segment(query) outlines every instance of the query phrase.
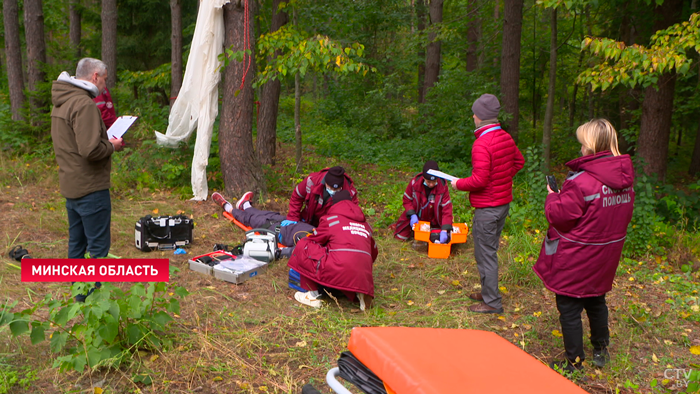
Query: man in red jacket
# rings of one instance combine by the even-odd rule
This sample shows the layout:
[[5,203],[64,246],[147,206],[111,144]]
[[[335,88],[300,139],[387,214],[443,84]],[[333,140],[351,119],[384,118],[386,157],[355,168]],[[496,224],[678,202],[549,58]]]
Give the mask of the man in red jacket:
[[299,240],[287,265],[301,275],[300,285],[308,292],[297,292],[294,297],[298,302],[317,308],[321,306],[319,285],[340,290],[353,302],[358,297],[362,311],[371,303],[374,296],[373,264],[379,253],[372,235],[372,230],[359,206],[352,201],[350,194],[346,189],[334,195],[334,202],[312,235]]
[[337,166],[330,168],[326,168],[318,172],[310,174],[300,183],[296,187],[291,196],[287,218],[281,225],[286,226],[301,221],[311,224],[313,226],[318,226],[320,218],[326,214],[332,205],[334,194],[342,190],[346,190],[350,193],[352,201],[357,205],[359,203],[356,190],[351,179],[345,172],[344,167]]
[[429,160],[424,164],[423,171],[414,177],[409,183],[403,196],[403,205],[405,210],[397,222],[394,234],[395,238],[405,241],[413,237],[412,226],[420,220],[430,222],[432,228],[437,228],[441,230],[439,236],[439,243],[446,243],[448,239],[448,233],[451,232],[453,223],[452,204],[448,188],[445,180],[436,177],[427,173],[430,169],[439,170],[438,165],[435,161]]
[[472,228],[472,234],[474,242],[474,251],[481,282],[481,292],[470,294],[469,298],[482,302],[469,306],[470,311],[480,313],[504,313],[498,286],[498,264],[497,253],[500,237],[509,209],[509,204],[512,200],[512,178],[524,165],[524,159],[510,135],[502,129],[497,119],[501,104],[494,95],[484,94],[475,101],[472,107],[474,121],[477,128],[474,132],[476,138],[472,150],[472,173],[470,177],[452,181],[452,186],[457,190],[470,192],[469,201],[475,209]]

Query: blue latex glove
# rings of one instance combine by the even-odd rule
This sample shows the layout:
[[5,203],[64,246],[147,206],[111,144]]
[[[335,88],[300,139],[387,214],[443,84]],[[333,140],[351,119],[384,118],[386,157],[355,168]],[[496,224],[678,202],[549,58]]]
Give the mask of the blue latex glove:
[[442,230],[440,233],[439,240],[441,244],[443,244],[447,243],[448,239],[448,235],[446,230]]
[[295,221],[287,220],[283,220],[281,223],[281,227],[284,227],[290,225],[296,224],[299,222]]
[[187,254],[186,250],[185,250],[181,248],[177,248],[174,252],[175,255]]
[[410,216],[410,226],[413,227],[419,220],[418,216],[414,214]]

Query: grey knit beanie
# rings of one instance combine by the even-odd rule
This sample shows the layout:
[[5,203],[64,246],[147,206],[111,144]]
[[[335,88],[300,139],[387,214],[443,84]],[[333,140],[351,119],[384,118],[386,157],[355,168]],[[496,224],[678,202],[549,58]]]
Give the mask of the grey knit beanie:
[[496,119],[500,110],[500,104],[496,96],[491,94],[484,94],[476,100],[472,106],[472,110],[475,115],[481,120]]

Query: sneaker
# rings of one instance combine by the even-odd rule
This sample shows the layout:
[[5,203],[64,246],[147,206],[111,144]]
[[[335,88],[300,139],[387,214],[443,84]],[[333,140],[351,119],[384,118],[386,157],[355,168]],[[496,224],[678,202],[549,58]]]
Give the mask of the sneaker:
[[245,209],[243,206],[245,202],[249,202],[252,198],[254,193],[250,191],[243,194],[243,195],[236,204],[236,209],[242,210]]
[[603,368],[610,359],[610,355],[607,349],[604,349],[600,350],[594,350],[593,355],[592,364],[599,368]]
[[366,309],[365,298],[365,294],[357,292],[356,294],[360,304],[360,310],[364,311]]
[[322,305],[322,301],[318,299],[318,296],[314,296],[311,292],[301,292],[299,291],[295,293],[294,298],[299,302],[306,305],[316,308],[320,308]]
[[578,371],[583,371],[583,367],[579,364],[572,363],[567,360],[560,361],[554,361],[549,364],[550,368],[562,374],[572,374]]
[[214,202],[224,208],[227,203],[228,205],[228,203],[225,199],[220,193],[216,192],[214,192],[211,197]]

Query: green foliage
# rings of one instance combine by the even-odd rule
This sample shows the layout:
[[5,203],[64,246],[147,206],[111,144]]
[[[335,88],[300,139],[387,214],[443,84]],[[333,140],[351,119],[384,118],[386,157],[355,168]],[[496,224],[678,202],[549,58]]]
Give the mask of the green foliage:
[[602,57],[603,62],[584,71],[578,78],[580,83],[591,84],[592,89],[598,89],[605,90],[621,84],[633,88],[637,86],[647,87],[656,84],[660,75],[666,73],[686,74],[690,69],[693,59],[686,54],[689,49],[700,53],[700,13],[691,14],[689,21],[673,25],[667,29],[656,32],[652,37],[649,47],[640,46],[636,44],[628,47],[623,43],[607,38],[598,38],[586,37],[582,43],[582,49],[587,50],[597,56]]
[[654,191],[655,185],[650,177],[646,176],[643,172],[639,171],[634,186],[635,196],[633,216],[628,228],[627,235],[623,252],[623,256],[642,256],[648,253],[652,253],[656,254],[661,253],[663,247],[665,243],[665,238],[656,235],[661,232],[661,219],[656,212],[657,199]]
[[543,159],[539,148],[529,147],[522,152],[525,160],[525,166],[514,179],[514,199],[511,203],[509,217],[506,223],[506,233],[511,234],[515,234],[523,230],[521,229],[542,231],[546,230],[549,226],[544,213],[545,200],[547,195],[546,182],[544,176],[541,171]]
[[88,297],[84,303],[74,302],[73,297],[78,294],[84,294],[92,284],[79,283],[73,284],[71,298],[58,297],[48,294],[42,299],[32,304],[30,308],[20,311],[10,312],[18,304],[1,305],[0,325],[8,325],[13,336],[28,334],[33,345],[49,339],[51,352],[57,353],[53,366],[65,370],[83,371],[86,366],[93,368],[106,365],[117,366],[139,349],[154,350],[168,348],[173,341],[167,334],[166,327],[173,318],[169,315],[179,313],[180,307],[179,300],[188,294],[186,289],[163,282],[145,284],[139,283],[133,284],[126,292],[106,282]]
[[32,368],[27,366],[20,369],[10,364],[5,363],[4,359],[0,359],[0,394],[5,394],[15,390],[12,388],[19,386],[26,393],[33,381],[37,380],[37,372]]

